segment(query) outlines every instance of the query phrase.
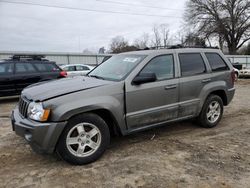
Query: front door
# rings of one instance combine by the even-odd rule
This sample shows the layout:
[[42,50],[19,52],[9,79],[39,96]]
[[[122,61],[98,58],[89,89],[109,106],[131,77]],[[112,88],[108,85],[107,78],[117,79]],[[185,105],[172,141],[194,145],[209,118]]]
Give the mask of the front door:
[[134,85],[126,82],[126,108],[127,112],[126,116],[127,124],[129,129],[136,129],[141,128],[148,125],[151,125],[177,118],[178,114],[178,91],[179,89],[178,85],[179,79],[175,78],[174,69],[174,58],[172,54],[168,55],[164,55],[158,56],[154,58],[141,70],[139,74],[144,73],[155,73],[157,80],[153,82],[138,85]]

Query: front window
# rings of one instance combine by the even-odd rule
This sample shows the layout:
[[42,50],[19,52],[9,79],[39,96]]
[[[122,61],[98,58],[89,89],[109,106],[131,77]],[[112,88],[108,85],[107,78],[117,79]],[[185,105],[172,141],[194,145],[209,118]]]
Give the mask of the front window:
[[122,55],[119,55],[113,56],[109,59],[103,63],[101,64],[90,73],[89,72],[88,76],[107,80],[118,81],[125,79],[132,70],[147,56],[143,55],[133,55],[126,54]]
[[162,55],[154,58],[146,65],[140,73],[155,73],[157,80],[161,80],[170,79],[174,77],[174,63],[173,56],[171,55]]

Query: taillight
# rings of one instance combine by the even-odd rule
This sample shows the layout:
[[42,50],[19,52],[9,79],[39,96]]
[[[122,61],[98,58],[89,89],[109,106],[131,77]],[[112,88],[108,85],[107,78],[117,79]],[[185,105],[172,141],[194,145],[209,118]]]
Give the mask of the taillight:
[[232,85],[233,84],[234,86],[235,78],[236,80],[234,68],[231,72]]
[[67,77],[67,72],[65,71],[61,71],[60,74],[61,77]]

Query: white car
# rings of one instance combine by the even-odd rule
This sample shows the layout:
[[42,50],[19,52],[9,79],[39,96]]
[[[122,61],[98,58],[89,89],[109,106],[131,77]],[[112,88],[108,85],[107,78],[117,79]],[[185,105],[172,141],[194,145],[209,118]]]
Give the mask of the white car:
[[67,65],[61,65],[60,68],[65,71],[67,72],[67,76],[71,77],[76,76],[83,76],[85,75],[93,69],[96,67],[88,65],[82,64],[69,64]]
[[247,64],[249,65],[245,65],[247,66],[245,67],[241,70],[240,71],[240,77],[250,77],[250,64]]

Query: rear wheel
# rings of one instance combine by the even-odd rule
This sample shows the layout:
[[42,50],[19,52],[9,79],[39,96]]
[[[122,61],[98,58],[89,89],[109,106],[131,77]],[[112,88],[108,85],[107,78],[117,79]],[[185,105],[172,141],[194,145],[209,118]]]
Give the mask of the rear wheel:
[[72,164],[80,165],[89,163],[94,161],[98,159],[104,152],[109,144],[110,139],[110,135],[108,126],[103,119],[99,116],[95,114],[88,113],[88,114],[79,115],[73,118],[69,121],[60,138],[57,147],[57,152],[61,158],[68,162]]
[[223,113],[223,102],[221,98],[219,96],[215,95],[210,95],[207,99],[204,104],[201,112],[198,118],[198,120],[200,124],[202,127],[211,128],[216,126],[220,121],[222,117]]

